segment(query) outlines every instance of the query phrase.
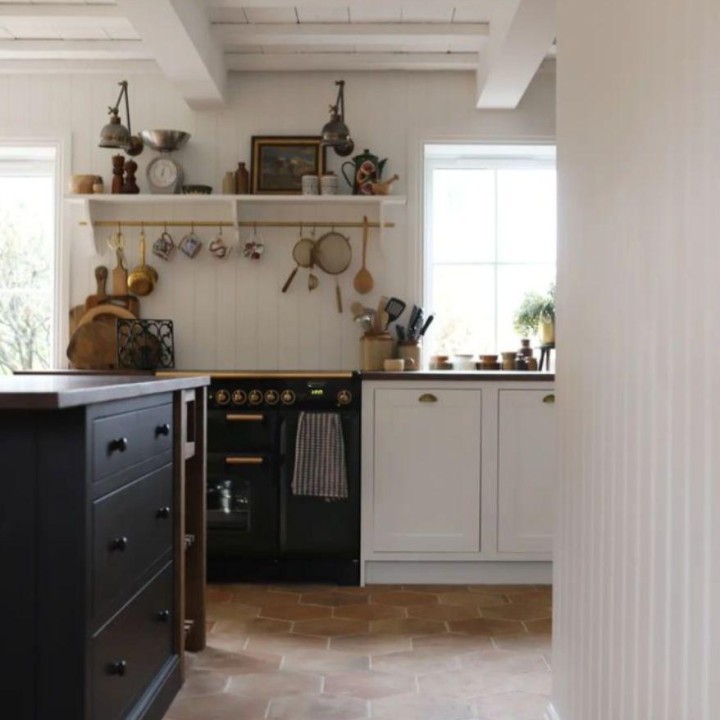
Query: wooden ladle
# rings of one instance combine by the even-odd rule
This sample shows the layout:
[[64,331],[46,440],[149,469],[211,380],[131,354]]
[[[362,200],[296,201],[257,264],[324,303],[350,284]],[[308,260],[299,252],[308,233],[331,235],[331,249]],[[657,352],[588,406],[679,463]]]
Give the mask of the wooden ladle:
[[366,267],[366,254],[369,226],[367,216],[363,217],[363,234],[362,257],[362,265],[355,276],[353,282],[355,290],[360,294],[366,294],[371,292],[374,286],[374,280],[371,274]]

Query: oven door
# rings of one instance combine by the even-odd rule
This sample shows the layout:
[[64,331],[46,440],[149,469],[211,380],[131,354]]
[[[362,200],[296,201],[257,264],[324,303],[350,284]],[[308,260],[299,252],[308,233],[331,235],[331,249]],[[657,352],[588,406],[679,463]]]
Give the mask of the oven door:
[[320,497],[294,495],[292,487],[295,459],[295,446],[300,412],[286,413],[281,421],[280,512],[280,538],[281,550],[286,557],[312,556],[329,559],[336,558],[359,559],[360,538],[360,418],[357,412],[340,412],[345,448],[349,497],[341,500],[330,500]]
[[278,549],[278,492],[272,455],[267,453],[207,453],[207,500],[208,554],[212,556],[225,555],[251,554],[260,555],[276,553]]

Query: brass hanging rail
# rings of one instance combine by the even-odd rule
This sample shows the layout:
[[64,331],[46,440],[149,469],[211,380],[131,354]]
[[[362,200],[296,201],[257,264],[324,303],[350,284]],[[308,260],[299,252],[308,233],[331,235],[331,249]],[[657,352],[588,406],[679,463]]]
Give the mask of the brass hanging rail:
[[[80,221],[79,226],[108,227],[193,227],[197,228],[206,227],[216,228],[221,227],[235,227],[258,228],[264,227],[287,228],[360,228],[364,227],[363,222],[341,221],[337,222],[323,221],[245,221],[234,222],[228,221],[177,221],[102,220],[98,220],[91,223],[84,221]],[[382,224],[378,222],[369,222],[367,226],[371,228],[395,228],[395,222],[386,222]]]

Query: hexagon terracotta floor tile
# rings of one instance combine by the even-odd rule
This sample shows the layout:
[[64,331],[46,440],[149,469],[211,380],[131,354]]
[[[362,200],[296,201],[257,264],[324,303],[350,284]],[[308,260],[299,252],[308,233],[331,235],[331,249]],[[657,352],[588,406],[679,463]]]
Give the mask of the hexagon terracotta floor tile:
[[208,647],[204,652],[188,656],[186,683],[166,715],[165,720],[391,720],[538,720],[547,706],[551,683],[549,667],[552,593],[548,586],[528,585],[485,586],[393,585],[361,588],[314,585],[231,585],[208,587]]

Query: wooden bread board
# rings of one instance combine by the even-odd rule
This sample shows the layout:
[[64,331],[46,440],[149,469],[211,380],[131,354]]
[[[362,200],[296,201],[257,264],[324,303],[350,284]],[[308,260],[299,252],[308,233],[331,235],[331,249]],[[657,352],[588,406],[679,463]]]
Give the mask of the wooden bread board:
[[77,327],[71,337],[67,350],[67,356],[72,367],[78,369],[111,369],[116,366],[117,352],[116,322],[118,318],[127,319],[137,319],[135,315],[125,308],[106,304],[101,304],[86,311],[80,319]]

